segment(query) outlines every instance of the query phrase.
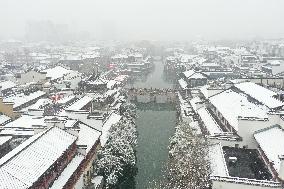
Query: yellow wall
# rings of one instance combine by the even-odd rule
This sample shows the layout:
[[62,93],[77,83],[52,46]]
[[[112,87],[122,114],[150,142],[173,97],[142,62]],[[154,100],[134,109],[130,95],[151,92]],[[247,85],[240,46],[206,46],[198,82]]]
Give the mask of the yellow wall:
[[12,118],[13,119],[14,119],[20,114],[15,113],[13,110],[13,103],[5,103],[4,104],[3,99],[4,98],[0,97],[0,112],[3,113],[3,114],[8,116]]
[[[91,159],[91,160],[84,171],[83,178],[84,176],[84,184],[86,187],[89,183],[90,184],[93,174],[93,162],[96,160],[97,156],[97,152],[101,147],[100,143],[99,143],[96,149],[94,154]],[[89,176],[88,174],[89,171]]]

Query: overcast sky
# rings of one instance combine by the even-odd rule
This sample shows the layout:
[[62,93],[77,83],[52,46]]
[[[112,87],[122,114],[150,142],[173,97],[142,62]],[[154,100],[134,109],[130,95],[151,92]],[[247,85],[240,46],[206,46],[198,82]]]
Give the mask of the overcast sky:
[[188,40],[196,38],[198,36],[208,39],[266,37],[264,38],[284,37],[284,0],[0,0],[0,36],[9,38],[25,35],[25,22],[33,20],[50,20],[57,24],[68,24],[71,31],[87,31],[92,35],[98,37],[102,36],[107,30],[111,30],[110,34],[115,36],[118,39],[140,39],[163,40]]

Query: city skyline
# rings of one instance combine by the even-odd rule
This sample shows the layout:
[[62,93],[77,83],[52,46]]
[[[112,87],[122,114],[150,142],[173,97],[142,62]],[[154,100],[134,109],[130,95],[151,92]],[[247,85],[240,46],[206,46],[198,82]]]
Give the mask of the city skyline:
[[195,1],[174,1],[170,0],[162,1],[158,0],[154,1],[146,0],[147,1],[138,0],[132,1],[128,0],[116,1],[111,0],[101,1],[91,1],[87,0],[82,3],[74,0],[68,1],[64,0],[58,1],[53,0],[47,1],[38,1],[34,0],[18,1],[13,0],[11,1],[2,1],[0,9],[0,22],[2,26],[0,33],[0,38],[6,39],[13,38],[25,38],[27,23],[32,22],[50,21],[56,25],[67,25],[70,33],[89,33],[91,38],[98,39],[131,40],[190,40],[199,38],[210,39],[240,39],[263,38],[279,38],[284,37],[284,26],[280,24],[284,14],[281,9],[284,5],[284,1],[274,0],[270,1],[266,0],[243,0],[239,1],[233,0],[223,0],[211,1],[207,0]]

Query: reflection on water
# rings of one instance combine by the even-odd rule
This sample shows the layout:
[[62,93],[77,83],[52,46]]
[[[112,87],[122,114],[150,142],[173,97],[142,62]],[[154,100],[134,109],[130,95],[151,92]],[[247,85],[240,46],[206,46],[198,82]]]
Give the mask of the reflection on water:
[[154,67],[152,71],[150,73],[146,74],[138,74],[133,77],[128,86],[128,87],[145,88],[173,88],[173,82],[174,78],[164,73],[164,64],[161,62],[163,61],[158,61],[154,62]]
[[[174,127],[176,123],[176,113],[174,104],[169,104],[147,103],[145,104],[141,103],[137,104],[138,108],[137,115],[138,113],[137,123],[138,137],[137,158],[137,162],[138,172],[134,180],[133,178],[130,178],[120,185],[119,188],[124,189],[143,189],[147,188],[152,181],[157,180],[162,176],[162,170],[167,160],[168,156],[168,150],[167,148],[169,141],[170,136],[174,133]],[[143,88],[172,88],[173,86],[172,81],[168,77],[164,75],[163,66],[163,62],[155,62],[155,70],[147,76],[142,76],[137,80],[130,85],[130,87]]]
[[128,180],[121,184],[119,188],[124,189],[144,189],[148,187],[154,180],[156,181],[160,179],[162,175],[163,166],[164,167],[168,157],[168,151],[167,147],[169,142],[169,137],[173,134],[174,130],[174,126],[176,122],[176,112],[173,107],[167,109],[164,107],[159,110],[138,110],[141,108],[138,108],[137,128],[139,134],[138,138],[137,157],[137,162],[138,172],[135,178],[135,182],[133,182],[133,178],[129,178]]

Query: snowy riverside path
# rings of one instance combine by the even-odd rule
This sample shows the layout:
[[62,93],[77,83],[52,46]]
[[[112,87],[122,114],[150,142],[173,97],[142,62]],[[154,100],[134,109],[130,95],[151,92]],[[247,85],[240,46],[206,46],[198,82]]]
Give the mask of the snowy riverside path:
[[[160,108],[154,107],[148,110],[139,110],[139,106],[138,109],[137,127],[139,135],[138,137],[137,158],[137,162],[138,172],[135,178],[135,182],[129,181],[125,183],[120,186],[121,189],[144,189],[148,187],[150,183],[154,180],[159,180],[162,174],[162,169],[166,162],[168,157],[168,151],[167,147],[169,143],[169,138],[173,135],[174,131],[174,127],[176,122],[176,112],[173,105],[170,109],[169,106],[163,106],[158,110],[156,110]],[[155,68],[154,72],[150,74],[145,82],[141,82],[134,83],[133,87],[148,88],[172,88],[172,84],[165,82],[163,78],[163,66],[162,62],[155,62]],[[159,106],[159,104],[153,104],[153,106]]]

